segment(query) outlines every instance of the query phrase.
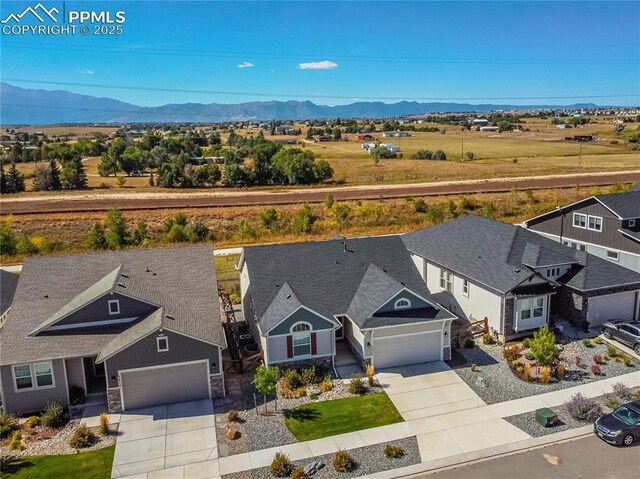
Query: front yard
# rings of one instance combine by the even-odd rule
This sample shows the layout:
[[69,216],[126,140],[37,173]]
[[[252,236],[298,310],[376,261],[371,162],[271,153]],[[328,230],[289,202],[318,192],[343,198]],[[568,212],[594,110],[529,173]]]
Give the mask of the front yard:
[[3,459],[0,468],[0,478],[5,479],[105,479],[110,477],[115,447],[111,447],[75,454],[52,456],[26,456],[9,459]]
[[302,405],[285,413],[285,424],[298,441],[304,441],[376,427],[404,421],[385,392],[366,395]]

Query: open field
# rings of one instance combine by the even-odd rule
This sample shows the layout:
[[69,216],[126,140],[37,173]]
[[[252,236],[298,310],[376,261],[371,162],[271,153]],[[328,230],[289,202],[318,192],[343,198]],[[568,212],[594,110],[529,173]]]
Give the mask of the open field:
[[16,132],[22,132],[32,134],[36,132],[41,132],[50,137],[71,135],[77,137],[89,137],[93,135],[93,133],[98,132],[108,135],[113,134],[119,127],[118,125],[108,126],[71,126],[59,125],[37,126],[14,126],[0,125],[0,131],[4,132],[6,129],[13,130]]

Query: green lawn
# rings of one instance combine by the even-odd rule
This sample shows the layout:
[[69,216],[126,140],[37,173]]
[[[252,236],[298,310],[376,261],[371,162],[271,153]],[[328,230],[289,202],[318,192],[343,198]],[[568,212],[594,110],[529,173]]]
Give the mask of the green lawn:
[[315,403],[301,406],[293,409],[285,420],[286,426],[299,441],[304,441],[376,427],[404,421],[385,392],[368,395]]
[[104,479],[110,478],[113,458],[115,447],[110,447],[97,450],[70,455],[50,456],[29,456],[18,458],[9,462],[2,461],[0,468],[0,478],[5,479]]

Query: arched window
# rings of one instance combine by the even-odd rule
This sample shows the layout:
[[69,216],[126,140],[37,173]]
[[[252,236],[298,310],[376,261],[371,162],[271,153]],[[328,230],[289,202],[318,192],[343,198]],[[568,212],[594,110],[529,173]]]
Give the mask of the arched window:
[[403,297],[397,300],[394,305],[394,309],[398,310],[399,309],[406,309],[411,307],[411,301],[408,299]]
[[311,355],[311,325],[307,323],[301,322],[293,325],[291,329],[293,345],[293,356],[300,356]]

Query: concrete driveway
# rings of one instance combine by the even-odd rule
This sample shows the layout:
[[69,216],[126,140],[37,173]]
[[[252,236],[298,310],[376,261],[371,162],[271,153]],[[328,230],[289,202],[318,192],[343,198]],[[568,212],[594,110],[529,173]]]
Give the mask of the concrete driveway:
[[128,411],[121,415],[111,476],[112,478],[153,479],[167,478],[176,479],[204,479],[219,476],[218,468],[215,423],[212,400],[202,400]]
[[394,404],[405,420],[414,420],[486,405],[484,401],[452,370],[443,361],[432,362],[386,369],[377,372],[376,377]]

